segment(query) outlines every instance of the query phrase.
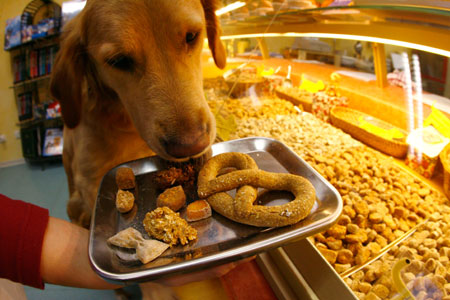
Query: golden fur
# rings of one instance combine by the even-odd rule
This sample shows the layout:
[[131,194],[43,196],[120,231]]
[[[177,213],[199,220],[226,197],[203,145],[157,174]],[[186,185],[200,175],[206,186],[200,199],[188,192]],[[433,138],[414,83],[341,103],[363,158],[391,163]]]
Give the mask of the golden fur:
[[56,59],[51,81],[51,93],[61,103],[63,118],[65,123],[63,161],[68,179],[70,198],[67,209],[70,218],[73,222],[88,227],[99,184],[105,173],[118,164],[151,155],[155,153],[166,159],[179,160],[201,155],[209,148],[215,137],[215,122],[205,100],[202,85],[201,53],[204,38],[207,37],[216,64],[223,69],[226,59],[224,49],[219,39],[219,31],[215,14],[215,2],[210,0],[88,0],[84,10],[65,26],[60,49]]

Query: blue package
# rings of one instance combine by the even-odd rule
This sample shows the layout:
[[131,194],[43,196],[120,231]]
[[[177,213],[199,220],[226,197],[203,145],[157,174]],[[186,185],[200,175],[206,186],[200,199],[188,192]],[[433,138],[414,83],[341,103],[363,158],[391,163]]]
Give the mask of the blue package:
[[21,16],[19,15],[6,21],[5,36],[4,45],[4,49],[7,50],[12,48],[21,44]]
[[48,25],[49,19],[44,19],[40,21],[39,22],[37,25],[32,25],[34,26],[33,30],[32,39],[40,38],[46,36],[47,36],[48,30]]
[[30,41],[31,41],[34,29],[33,30],[33,25],[27,25],[22,28],[22,43],[24,43]]
[[36,25],[32,25],[33,27],[32,35],[32,39],[36,39],[44,36],[44,32],[42,30],[42,26],[40,23]]

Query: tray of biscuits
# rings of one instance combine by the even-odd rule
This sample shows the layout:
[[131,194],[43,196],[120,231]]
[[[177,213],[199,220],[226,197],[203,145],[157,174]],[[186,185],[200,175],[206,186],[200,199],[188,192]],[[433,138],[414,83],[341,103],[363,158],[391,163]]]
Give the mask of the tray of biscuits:
[[170,163],[155,156],[128,162],[115,167],[106,174],[101,182],[91,222],[89,257],[94,270],[107,281],[120,283],[140,282],[197,271],[250,257],[324,231],[336,222],[342,210],[342,200],[337,190],[307,163],[281,142],[270,138],[252,137],[213,144],[211,157],[202,164]]

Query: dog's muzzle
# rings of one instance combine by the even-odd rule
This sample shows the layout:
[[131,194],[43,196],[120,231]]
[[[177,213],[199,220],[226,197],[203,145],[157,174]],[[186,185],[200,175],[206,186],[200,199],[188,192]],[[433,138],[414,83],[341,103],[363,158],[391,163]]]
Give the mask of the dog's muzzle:
[[209,132],[205,131],[197,136],[191,137],[183,137],[182,139],[172,138],[166,139],[162,139],[161,142],[167,153],[169,155],[175,158],[185,158],[195,156],[205,151],[210,145],[210,137]]

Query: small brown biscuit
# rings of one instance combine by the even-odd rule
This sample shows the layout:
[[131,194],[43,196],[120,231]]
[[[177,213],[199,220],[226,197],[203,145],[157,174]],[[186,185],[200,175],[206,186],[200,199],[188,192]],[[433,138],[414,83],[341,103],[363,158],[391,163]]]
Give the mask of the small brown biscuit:
[[186,200],[186,196],[182,186],[178,186],[171,188],[167,189],[157,197],[157,207],[163,207],[165,206],[169,208],[174,211],[177,211],[182,208],[185,204]]
[[133,208],[134,204],[134,197],[133,193],[119,189],[116,195],[116,207],[119,212],[124,213],[128,212]]
[[116,173],[116,177],[115,177],[118,188],[123,190],[126,189],[131,189],[135,188],[135,176],[132,169],[127,167],[122,167],[118,169],[117,169]]
[[198,200],[189,204],[186,209],[186,218],[188,222],[191,222],[201,220],[210,217],[212,213],[210,204],[205,200]]

